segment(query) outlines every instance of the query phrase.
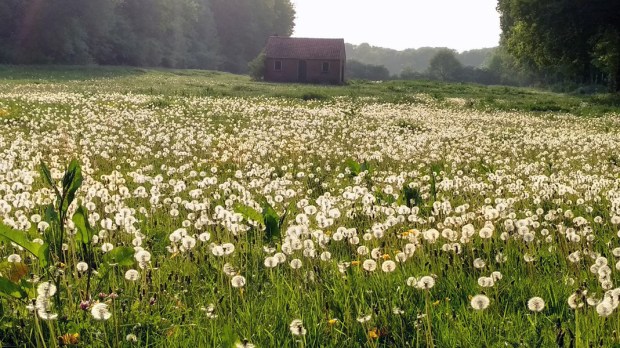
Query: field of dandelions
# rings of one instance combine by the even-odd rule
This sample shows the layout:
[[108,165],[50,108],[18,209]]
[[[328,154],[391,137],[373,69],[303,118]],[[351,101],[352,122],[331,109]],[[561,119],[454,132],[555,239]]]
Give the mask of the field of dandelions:
[[415,95],[417,102],[392,103],[370,98],[335,97],[318,100],[265,97],[160,96],[98,89],[96,80],[86,82],[95,85],[87,92],[70,84],[11,83],[0,91],[0,347],[149,347],[608,347],[620,344],[620,116],[580,117],[565,113],[535,113],[471,109],[466,99],[450,98],[439,104],[426,94]]

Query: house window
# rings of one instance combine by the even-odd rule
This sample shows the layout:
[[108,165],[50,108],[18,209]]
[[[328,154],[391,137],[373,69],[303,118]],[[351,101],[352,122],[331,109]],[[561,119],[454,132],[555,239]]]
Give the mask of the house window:
[[322,72],[324,73],[328,73],[330,68],[330,63],[328,62],[323,62],[322,65]]
[[282,61],[275,61],[274,64],[274,70],[277,71],[281,71],[282,69]]

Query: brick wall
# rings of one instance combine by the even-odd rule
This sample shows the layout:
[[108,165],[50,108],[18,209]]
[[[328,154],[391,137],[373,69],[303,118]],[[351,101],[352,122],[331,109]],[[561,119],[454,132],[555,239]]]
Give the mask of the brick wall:
[[[327,61],[321,60],[307,60],[307,82],[314,83],[327,83],[336,84],[341,83],[340,77],[341,73],[341,65],[340,61],[336,60],[331,60]],[[329,72],[325,73],[321,70],[324,62],[329,62]]]
[[[343,72],[341,60],[306,60],[306,82],[311,83],[319,83],[338,84],[343,82],[341,76]],[[299,82],[299,60],[295,59],[279,59],[267,58],[265,62],[266,66],[265,77],[265,81],[280,82]],[[282,68],[279,72],[275,70],[275,61],[282,61]],[[326,73],[322,70],[324,62],[329,62],[329,71]]]
[[276,59],[275,59],[267,58],[265,64],[266,64],[265,79],[266,81],[279,82],[298,82],[298,60],[294,59],[277,59],[277,61],[282,61],[282,68],[280,71],[276,71],[274,66]]

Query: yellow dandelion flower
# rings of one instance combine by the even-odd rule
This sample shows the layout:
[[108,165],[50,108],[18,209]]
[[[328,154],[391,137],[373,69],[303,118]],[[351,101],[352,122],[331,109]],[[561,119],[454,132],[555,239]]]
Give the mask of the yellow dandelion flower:
[[338,319],[334,318],[333,319],[329,319],[328,322],[329,325],[332,326],[338,323]]
[[79,344],[79,337],[80,337],[79,333],[75,333],[71,334],[72,333],[68,333],[66,334],[58,337],[59,344],[62,346],[75,345]]
[[379,337],[379,333],[377,329],[378,328],[371,329],[373,330],[368,331],[368,335],[370,339],[378,339]]
[[383,256],[382,254],[382,257],[384,260],[388,260],[392,257],[388,254],[384,254]]
[[360,261],[354,260],[356,261],[353,261],[352,260],[351,265],[355,266],[359,266],[360,265]]

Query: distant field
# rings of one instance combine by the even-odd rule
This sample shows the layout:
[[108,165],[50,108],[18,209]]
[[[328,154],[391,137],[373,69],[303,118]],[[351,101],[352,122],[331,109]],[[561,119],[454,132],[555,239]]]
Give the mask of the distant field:
[[249,97],[254,96],[309,100],[322,100],[333,97],[370,98],[375,101],[395,103],[425,103],[431,101],[448,106],[455,103],[461,107],[474,110],[525,111],[537,112],[570,113],[577,115],[600,116],[606,113],[620,111],[620,96],[608,94],[586,95],[575,95],[559,94],[532,89],[497,86],[490,87],[471,84],[454,84],[424,81],[392,81],[381,83],[369,81],[351,81],[347,86],[319,86],[292,84],[277,84],[253,82],[248,77],[219,72],[195,70],[176,70],[108,67],[25,67],[0,65],[0,90],[33,91],[65,91],[86,93],[108,92],[156,95],[163,97],[186,96],[200,96]]
[[246,77],[214,72],[126,68],[10,67],[0,67],[0,222],[0,347],[51,347],[71,345],[89,347],[611,347],[620,345],[620,110],[618,95],[563,95],[530,89],[422,82],[352,82],[345,86],[281,85],[253,82]]

